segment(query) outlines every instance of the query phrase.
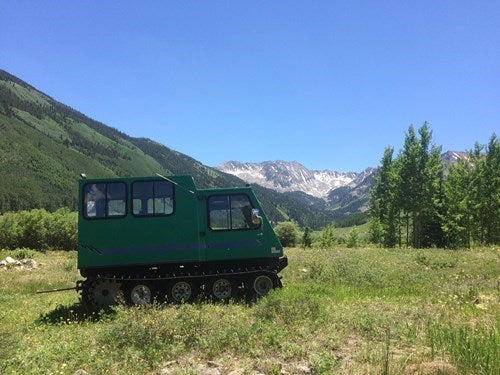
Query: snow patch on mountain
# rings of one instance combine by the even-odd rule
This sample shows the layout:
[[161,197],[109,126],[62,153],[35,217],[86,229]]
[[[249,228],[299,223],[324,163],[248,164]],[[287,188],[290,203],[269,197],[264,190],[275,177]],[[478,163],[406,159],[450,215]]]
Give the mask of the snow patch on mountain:
[[[374,168],[368,168],[359,173],[349,172],[338,172],[326,170],[321,171],[308,169],[298,162],[272,161],[257,163],[243,163],[235,161],[228,161],[217,167],[220,171],[234,175],[249,183],[253,183],[282,192],[294,192],[299,191],[324,200],[326,204],[338,212],[342,211],[345,215],[367,211],[369,203],[369,192],[375,186],[378,170]],[[440,155],[447,168],[461,159],[468,158],[467,153],[459,151],[448,151]]]
[[460,151],[447,151],[441,155],[442,160],[447,164],[453,164],[458,162],[459,160],[464,159],[468,160],[468,155],[466,152]]
[[222,171],[234,175],[249,183],[253,183],[282,192],[301,191],[310,195],[326,199],[330,191],[339,187],[348,185],[358,177],[358,174],[353,172],[339,172],[324,170],[321,171],[308,169],[298,162],[271,161],[256,163],[243,163],[235,161],[227,161],[216,168]]

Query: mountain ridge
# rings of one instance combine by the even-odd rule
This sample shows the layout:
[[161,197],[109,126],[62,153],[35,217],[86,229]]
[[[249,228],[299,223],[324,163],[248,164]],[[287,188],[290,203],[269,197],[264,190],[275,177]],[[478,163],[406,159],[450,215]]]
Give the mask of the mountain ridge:
[[358,174],[354,172],[339,172],[328,170],[310,170],[297,161],[293,161],[289,162],[281,160],[251,163],[249,162],[228,161],[221,164],[216,168],[221,171],[232,174],[249,183],[255,183],[282,192],[301,191],[313,196],[320,198],[326,198],[331,190],[338,187],[344,186],[352,182]]
[[369,192],[376,182],[377,168],[368,168],[359,173],[353,172],[340,172],[328,170],[309,170],[297,161],[288,162],[281,160],[252,163],[232,161],[225,162],[217,167],[221,171],[232,174],[249,183],[254,183],[286,194],[319,210],[328,210],[337,218],[344,217],[355,214],[365,214],[369,207]]

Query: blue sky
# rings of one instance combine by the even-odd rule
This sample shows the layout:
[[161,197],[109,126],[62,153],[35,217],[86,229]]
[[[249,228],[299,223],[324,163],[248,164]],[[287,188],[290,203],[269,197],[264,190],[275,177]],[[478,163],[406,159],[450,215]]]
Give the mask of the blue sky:
[[272,160],[298,161],[309,168],[359,172],[368,166],[378,166],[385,147],[392,146],[399,150],[409,125],[419,127],[427,120],[433,133],[433,141],[445,150],[470,150],[476,141],[486,144],[493,132],[500,134],[500,1],[494,1],[113,1],[18,1],[0,2],[0,67],[26,81],[52,97],[105,124],[137,137],[148,137],[211,166],[230,160],[249,162]]

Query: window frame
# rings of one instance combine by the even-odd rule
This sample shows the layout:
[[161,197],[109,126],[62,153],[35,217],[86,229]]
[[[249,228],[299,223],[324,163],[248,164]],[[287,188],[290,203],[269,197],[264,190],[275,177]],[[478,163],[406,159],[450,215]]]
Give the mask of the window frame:
[[[128,187],[125,182],[117,181],[99,181],[97,182],[89,182],[84,184],[82,191],[83,196],[82,203],[82,216],[87,220],[100,220],[121,219],[127,216],[128,212]],[[97,215],[97,208],[96,211],[96,216],[88,216],[89,211],[87,205],[89,201],[87,201],[87,192],[86,188],[90,185],[105,185],[104,194],[104,215],[100,216]],[[120,185],[124,185],[124,192],[123,199],[124,207],[123,214],[117,215],[109,215],[109,203],[113,199],[109,199],[108,192],[108,186],[112,184]]]
[[[131,192],[130,197],[131,211],[132,215],[136,218],[164,217],[171,216],[175,214],[176,207],[175,190],[175,186],[171,181],[163,180],[152,179],[150,180],[136,180],[131,183]],[[153,203],[153,213],[147,213],[143,214],[139,213],[135,213],[134,206],[134,200],[139,198],[134,198],[134,185],[137,183],[152,183],[153,195],[146,198],[148,199],[152,199]],[[171,194],[172,202],[172,211],[168,213],[158,213],[154,212],[156,204],[154,200],[162,198],[155,196],[155,183],[165,183],[171,185],[172,196]],[[141,200],[141,206],[142,204],[142,198]]]

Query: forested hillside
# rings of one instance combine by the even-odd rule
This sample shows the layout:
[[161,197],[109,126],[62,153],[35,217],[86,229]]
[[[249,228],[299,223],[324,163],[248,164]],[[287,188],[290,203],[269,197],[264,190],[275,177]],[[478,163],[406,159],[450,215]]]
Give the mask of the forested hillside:
[[[123,176],[142,176],[158,174],[185,174],[193,176],[198,188],[240,186],[246,184],[238,178],[205,166],[192,158],[147,138],[134,138],[94,120],[46,95],[22,80],[0,69],[0,181],[0,213],[12,210],[43,208],[53,211],[61,207],[76,208],[77,182],[80,173],[85,173],[90,177]],[[334,215],[324,207],[322,209],[292,195],[286,195],[261,187],[255,186],[257,193],[271,221],[296,220],[299,224],[319,228],[332,222]]]

